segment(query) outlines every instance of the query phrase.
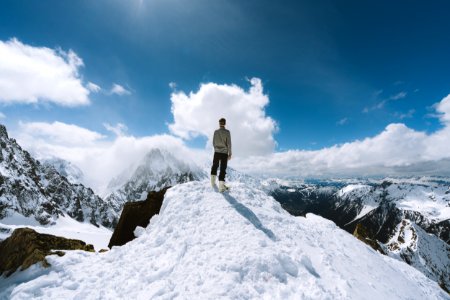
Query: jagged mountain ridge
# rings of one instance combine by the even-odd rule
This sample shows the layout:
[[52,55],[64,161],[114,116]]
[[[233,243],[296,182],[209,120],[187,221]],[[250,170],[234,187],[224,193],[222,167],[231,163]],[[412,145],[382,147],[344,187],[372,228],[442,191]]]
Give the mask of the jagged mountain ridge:
[[42,164],[31,156],[28,152],[22,149],[15,139],[9,138],[5,126],[0,125],[0,212],[0,219],[10,216],[15,213],[28,217],[33,217],[41,224],[51,224],[59,216],[66,214],[78,221],[111,227],[117,222],[117,209],[99,197],[90,189],[81,184],[72,184],[66,177],[61,175],[51,164]]
[[438,282],[448,290],[447,286],[450,286],[449,269],[449,265],[450,247],[446,243],[435,236],[427,233],[419,226],[408,219],[403,219],[397,226],[391,239],[383,245],[385,251],[392,257],[405,261],[410,265],[419,270],[428,277]]
[[125,171],[117,177],[111,180],[108,186],[109,194],[105,199],[109,202],[121,207],[128,201],[135,201],[141,199],[145,199],[147,191],[158,191],[164,188],[178,184],[205,178],[207,176],[205,172],[191,162],[186,162],[164,149],[154,148],[149,151],[137,165]]
[[[448,217],[450,210],[449,180],[438,178],[425,178],[420,179],[354,180],[349,184],[344,181],[320,181],[291,183],[271,181],[265,185],[270,185],[270,194],[281,203],[284,208],[295,215],[303,215],[309,212],[315,213],[333,221],[342,228],[352,233],[358,224],[362,225],[368,231],[370,239],[377,241],[388,255],[404,261],[419,269],[432,279],[439,282],[446,289],[450,289],[450,249],[449,245],[450,221]],[[420,241],[417,248],[405,247],[394,251],[389,245],[398,233],[400,226],[403,222],[412,222],[411,228],[416,228],[417,238],[426,236],[427,242]],[[436,257],[444,261],[443,266],[435,266]],[[433,235],[434,239],[428,237],[429,233]],[[412,262],[420,261],[420,265]]]

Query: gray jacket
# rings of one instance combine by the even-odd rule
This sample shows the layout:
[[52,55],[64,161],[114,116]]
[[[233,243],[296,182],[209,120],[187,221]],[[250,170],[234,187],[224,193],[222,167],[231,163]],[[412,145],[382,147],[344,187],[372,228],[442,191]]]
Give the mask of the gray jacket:
[[222,153],[230,155],[232,154],[231,138],[230,131],[224,128],[220,128],[214,131],[213,141],[214,151],[218,153]]

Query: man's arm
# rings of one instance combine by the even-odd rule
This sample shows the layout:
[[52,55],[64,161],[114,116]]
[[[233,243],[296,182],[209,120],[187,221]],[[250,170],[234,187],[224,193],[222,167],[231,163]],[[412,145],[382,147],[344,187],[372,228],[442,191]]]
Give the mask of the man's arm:
[[232,153],[232,145],[231,138],[231,134],[229,131],[228,144],[228,159],[231,159]]

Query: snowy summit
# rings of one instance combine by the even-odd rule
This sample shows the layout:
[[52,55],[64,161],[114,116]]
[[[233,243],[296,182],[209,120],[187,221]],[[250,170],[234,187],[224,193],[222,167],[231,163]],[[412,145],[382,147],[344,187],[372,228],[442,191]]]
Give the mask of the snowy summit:
[[428,279],[421,273],[408,265],[378,253],[346,232],[340,229],[332,222],[309,213],[304,217],[294,217],[283,210],[280,204],[261,190],[246,187],[243,183],[231,182],[232,192],[221,194],[212,189],[207,181],[182,183],[168,190],[159,215],[155,215],[146,229],[138,227],[135,233],[138,237],[124,246],[116,247],[105,253],[90,253],[79,251],[70,251],[63,257],[51,256],[47,259],[52,265],[49,270],[34,266],[21,274],[15,273],[9,280],[18,280],[18,276],[26,276],[28,282],[14,286],[10,294],[12,299],[245,299],[450,299],[448,295],[434,282]]

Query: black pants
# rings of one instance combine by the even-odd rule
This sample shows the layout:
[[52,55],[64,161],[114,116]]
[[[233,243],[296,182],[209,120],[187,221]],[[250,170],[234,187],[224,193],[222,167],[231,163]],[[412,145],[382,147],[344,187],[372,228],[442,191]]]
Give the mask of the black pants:
[[220,164],[220,168],[219,181],[225,181],[226,168],[227,168],[228,155],[224,153],[219,153],[215,152],[214,154],[213,163],[211,170],[211,175],[217,175],[217,170],[219,166],[219,162]]

